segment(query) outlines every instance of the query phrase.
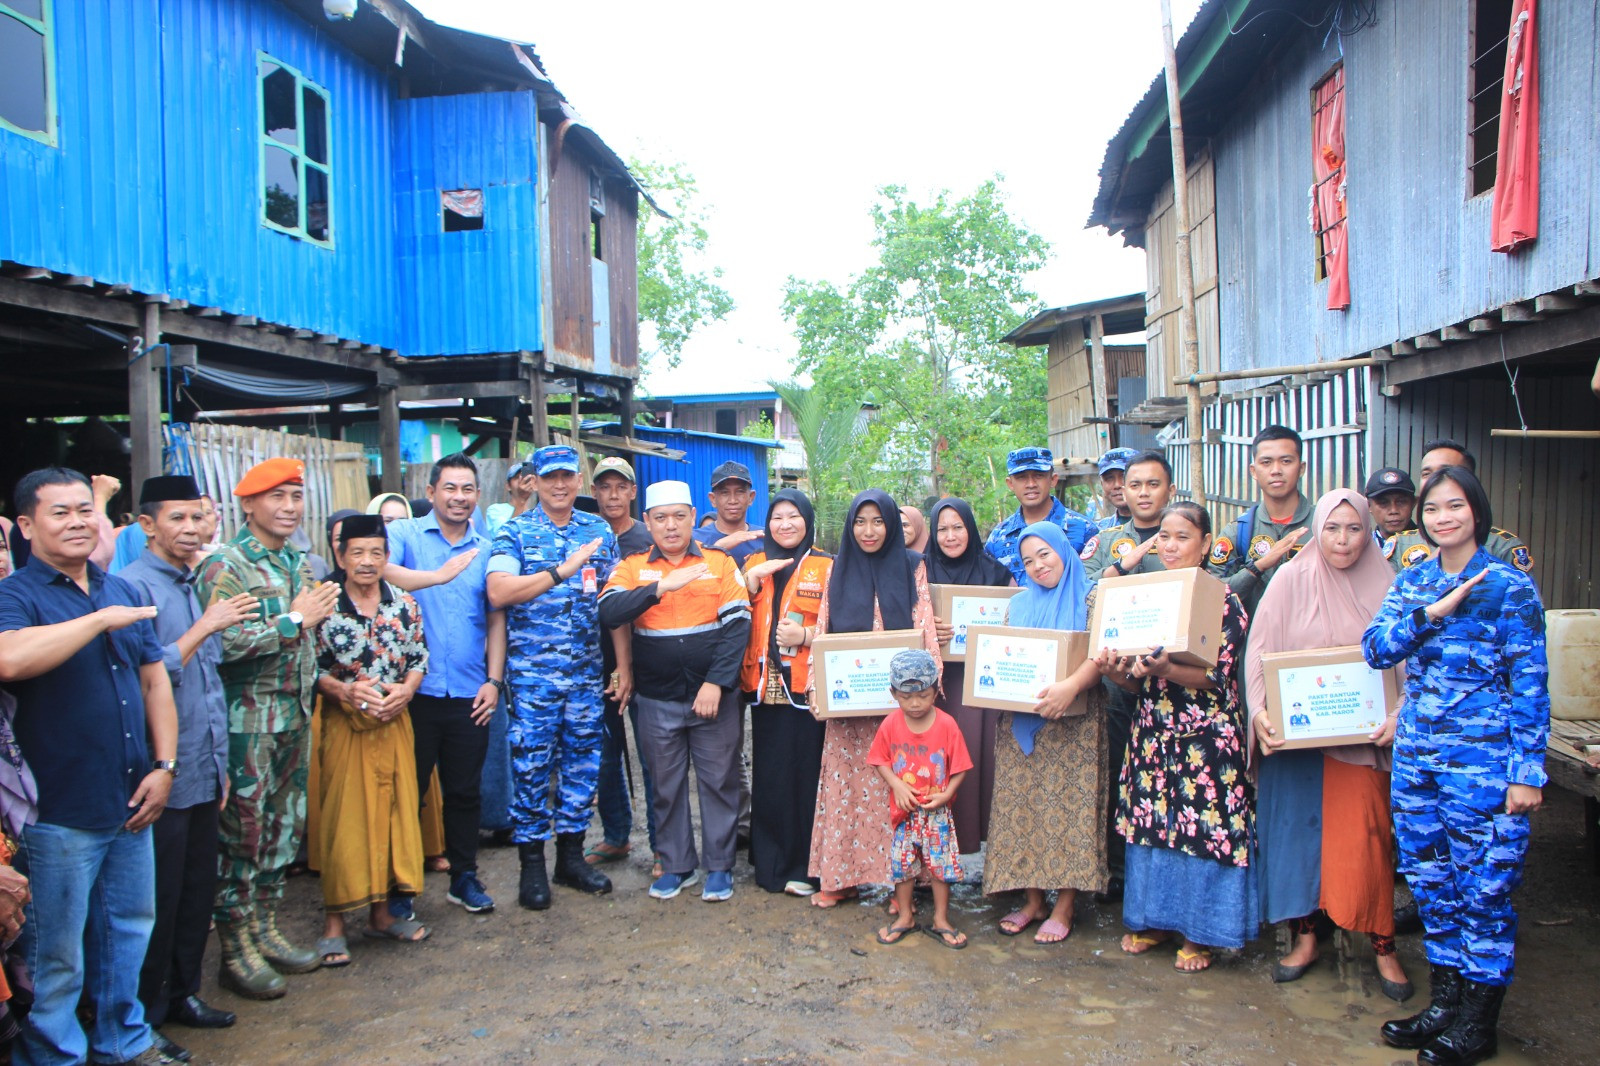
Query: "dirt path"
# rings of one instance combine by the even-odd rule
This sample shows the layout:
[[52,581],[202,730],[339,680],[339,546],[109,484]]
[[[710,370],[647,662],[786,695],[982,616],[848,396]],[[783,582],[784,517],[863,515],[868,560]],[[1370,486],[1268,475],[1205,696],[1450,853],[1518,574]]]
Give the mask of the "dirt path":
[[[352,921],[352,966],[290,979],[290,996],[274,1003],[248,1003],[217,989],[210,975],[203,996],[241,1015],[235,1029],[209,1033],[171,1026],[168,1034],[195,1052],[196,1063],[856,1062],[910,1059],[937,1062],[1399,1064],[1415,1059],[1378,1043],[1378,1024],[1418,1009],[1427,981],[1418,936],[1401,938],[1401,955],[1420,992],[1404,1009],[1381,996],[1366,950],[1341,967],[1333,941],[1323,944],[1323,960],[1298,983],[1275,987],[1268,976],[1276,949],[1270,934],[1204,975],[1175,973],[1169,948],[1136,959],[1121,955],[1119,909],[1080,901],[1075,934],[1063,945],[1044,947],[992,931],[1004,908],[967,886],[958,890],[959,923],[972,937],[968,950],[953,952],[920,935],[892,948],[876,945],[873,932],[885,920],[877,898],[826,912],[755,888],[741,868],[733,902],[711,905],[688,893],[665,903],[647,898],[648,865],[643,860],[609,868],[618,891],[598,900],[557,888],[554,908],[539,915],[516,907],[514,850],[485,851],[482,873],[501,910],[478,918],[446,904],[444,875],[430,875],[418,913],[433,924],[433,939],[414,947],[362,939]],[[1592,950],[1600,940],[1600,887],[1583,847],[1581,802],[1555,791],[1538,819],[1528,877],[1520,897],[1519,974],[1504,1011],[1500,1064],[1595,1062],[1600,1041],[1600,974]],[[293,880],[285,924],[311,943],[319,926],[316,880]]]

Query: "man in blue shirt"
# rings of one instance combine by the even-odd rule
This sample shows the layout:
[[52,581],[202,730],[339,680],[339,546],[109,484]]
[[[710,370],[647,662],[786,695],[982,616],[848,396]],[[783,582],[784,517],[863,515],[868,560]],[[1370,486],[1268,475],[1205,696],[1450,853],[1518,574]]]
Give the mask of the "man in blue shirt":
[[485,592],[490,540],[473,527],[471,520],[479,498],[478,471],[473,459],[458,452],[434,463],[426,492],[433,509],[424,517],[389,524],[390,567],[384,575],[392,581],[398,569],[429,571],[445,580],[436,584],[407,583],[420,607],[428,655],[427,672],[410,706],[420,795],[426,795],[435,765],[439,770],[446,851],[452,882],[446,898],[473,913],[491,911],[495,905],[476,874],[483,766],[488,750],[489,725],[505,683],[506,636],[504,611],[491,610]]
[[[199,487],[190,475],[147,478],[141,489],[139,523],[144,548],[118,575],[133,586],[140,602],[157,608],[154,626],[178,708],[178,759],[185,772],[173,784],[166,808],[152,828],[156,870],[156,919],[138,984],[148,1023],[157,1029],[170,1019],[196,1028],[225,1028],[235,1023],[235,1014],[210,1008],[198,996],[217,878],[219,803],[227,788],[227,705],[217,668],[222,658],[221,632],[258,614],[259,600],[247,593],[221,600],[203,610],[194,589],[195,567],[209,527]],[[158,1031],[154,1034],[157,1050],[172,1059],[186,1052]]]
[[1095,531],[1092,523],[1084,516],[1065,507],[1053,494],[1056,476],[1052,454],[1048,448],[1029,447],[1015,450],[1008,454],[1006,484],[1019,503],[1019,509],[992,530],[985,544],[985,551],[1010,570],[1018,586],[1023,583],[1024,571],[1019,550],[1022,531],[1030,523],[1048,521],[1062,527],[1074,552],[1081,552]]
[[[23,1062],[80,1063],[91,1055],[91,1045],[76,1014],[85,990],[96,1015],[92,1055],[101,1062],[156,1061],[152,1035],[136,990],[155,915],[155,873],[150,825],[163,813],[177,770],[178,726],[172,691],[153,626],[157,608],[139,605],[133,587],[88,561],[99,538],[91,482],[78,471],[52,467],[25,475],[12,494],[19,528],[32,544],[29,563],[0,584],[0,679],[16,697],[15,738],[38,783],[37,821],[24,832],[14,864],[32,883],[19,943],[36,995],[17,1047]],[[96,949],[85,959],[85,939]]]
[[693,538],[702,545],[716,547],[730,554],[740,566],[761,547],[765,531],[760,527],[752,527],[747,519],[749,509],[755,498],[751,473],[744,464],[730,460],[719,465],[712,471],[712,486],[708,497],[715,513],[713,525],[695,528]]
[[[625,631],[610,635],[617,653],[616,679],[609,687],[602,673],[598,595],[617,562],[617,541],[605,519],[574,509],[581,481],[577,452],[558,444],[538,449],[533,458],[539,504],[503,525],[495,535],[488,565],[487,589],[491,605],[507,611],[509,727],[515,790],[512,806],[513,840],[518,844],[520,868],[519,903],[527,909],[546,910],[551,903],[544,853],[544,842],[554,835],[558,844],[554,882],[596,895],[611,891],[611,881],[584,861],[583,843],[596,790],[603,737],[603,703],[605,694],[626,705],[632,691],[631,644]],[[559,780],[559,792],[552,796],[552,770]]]

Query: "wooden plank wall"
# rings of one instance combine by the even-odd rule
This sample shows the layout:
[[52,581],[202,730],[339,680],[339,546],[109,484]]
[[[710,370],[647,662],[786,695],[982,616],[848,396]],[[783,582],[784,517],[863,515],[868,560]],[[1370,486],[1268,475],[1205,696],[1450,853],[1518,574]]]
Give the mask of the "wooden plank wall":
[[[1265,387],[1207,405],[1202,416],[1205,432],[1205,471],[1207,502],[1216,528],[1232,520],[1259,497],[1248,469],[1252,457],[1250,443],[1257,431],[1269,424],[1285,425],[1303,434],[1307,467],[1301,490],[1314,499],[1334,487],[1363,487],[1367,469],[1367,442],[1369,375],[1366,368],[1356,368],[1320,382]],[[1189,436],[1186,420],[1176,424],[1178,436],[1166,448],[1180,498],[1192,496],[1189,474]]]
[[[1594,573],[1600,562],[1600,440],[1491,438],[1490,428],[1517,428],[1521,425],[1505,372],[1498,372],[1438,380],[1407,387],[1398,398],[1376,397],[1372,407],[1371,438],[1375,465],[1397,465],[1416,473],[1425,441],[1445,437],[1459,440],[1476,454],[1479,475],[1488,491],[1495,524],[1514,532],[1528,544],[1535,561],[1534,575],[1548,609],[1600,608]],[[1532,429],[1600,429],[1600,404],[1589,390],[1589,365],[1551,363],[1539,367],[1525,365],[1517,380],[1522,409]]]
[[549,186],[551,320],[546,326],[547,355],[556,366],[592,371],[594,338],[592,260],[589,196],[589,162],[586,154],[570,135],[566,140]]
[[1047,418],[1049,445],[1056,458],[1098,456],[1102,450],[1101,425],[1084,422],[1089,416],[1106,413],[1095,411],[1090,370],[1090,352],[1081,321],[1075,320],[1057,329],[1049,339],[1047,355]]
[[271,457],[287,457],[301,460],[306,466],[306,511],[303,525],[317,545],[328,514],[343,508],[364,509],[370,497],[367,462],[363,444],[244,426],[221,424],[195,423],[164,427],[172,471],[193,473],[202,489],[218,503],[224,537],[232,537],[243,525],[244,517],[231,490],[249,468]]
[[[1172,183],[1168,182],[1153,201],[1145,232],[1147,259],[1146,319],[1146,371],[1149,398],[1179,395],[1171,379],[1182,371],[1182,344],[1179,290],[1176,274],[1174,199]],[[1220,340],[1215,172],[1209,150],[1203,150],[1188,171],[1188,190],[1191,258],[1195,292],[1197,335],[1199,342],[1199,369],[1202,373],[1219,369]],[[1217,386],[1209,385],[1204,391],[1214,395]]]
[[602,228],[603,247],[609,275],[611,357],[612,373],[631,377],[637,373],[639,361],[637,240],[639,197],[635,189],[613,181],[607,181],[605,189],[607,211]]

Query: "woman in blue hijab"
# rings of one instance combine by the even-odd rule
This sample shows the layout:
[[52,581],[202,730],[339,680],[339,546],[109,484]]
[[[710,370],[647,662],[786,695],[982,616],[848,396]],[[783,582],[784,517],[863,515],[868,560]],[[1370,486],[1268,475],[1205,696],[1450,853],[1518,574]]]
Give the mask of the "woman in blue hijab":
[[[1109,877],[1104,829],[1108,803],[1106,728],[1099,668],[1089,659],[1065,679],[1042,690],[1034,713],[1002,712],[997,733],[995,780],[983,890],[990,894],[1024,889],[1025,903],[1001,920],[1000,933],[1012,937],[1043,921],[1033,940],[1041,945],[1063,942],[1070,934],[1077,891],[1103,892]],[[1087,584],[1081,563],[1060,526],[1042,521],[1025,527],[1018,547],[1025,570],[1022,591],[1010,601],[1008,626],[1082,632],[1087,628]],[[1081,695],[1087,695],[1088,713],[1076,715],[1067,713]],[[1052,888],[1058,894],[1052,907],[1045,898]]]

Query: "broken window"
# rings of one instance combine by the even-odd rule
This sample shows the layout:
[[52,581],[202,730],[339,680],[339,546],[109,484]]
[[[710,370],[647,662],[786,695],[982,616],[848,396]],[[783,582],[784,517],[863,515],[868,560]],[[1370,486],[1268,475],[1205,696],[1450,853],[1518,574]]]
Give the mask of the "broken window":
[[52,28],[50,0],[0,0],[0,127],[53,145],[55,141],[55,90],[52,57]]
[[262,219],[266,226],[321,244],[331,243],[331,161],[328,99],[326,93],[291,67],[263,55],[258,60],[261,102]]
[[1497,175],[1499,134],[1506,59],[1511,26],[1512,0],[1473,0],[1469,52],[1471,57],[1468,154],[1470,194],[1475,196],[1493,189]]
[[444,232],[476,231],[484,229],[484,200],[482,189],[459,189],[441,191],[442,224]]

